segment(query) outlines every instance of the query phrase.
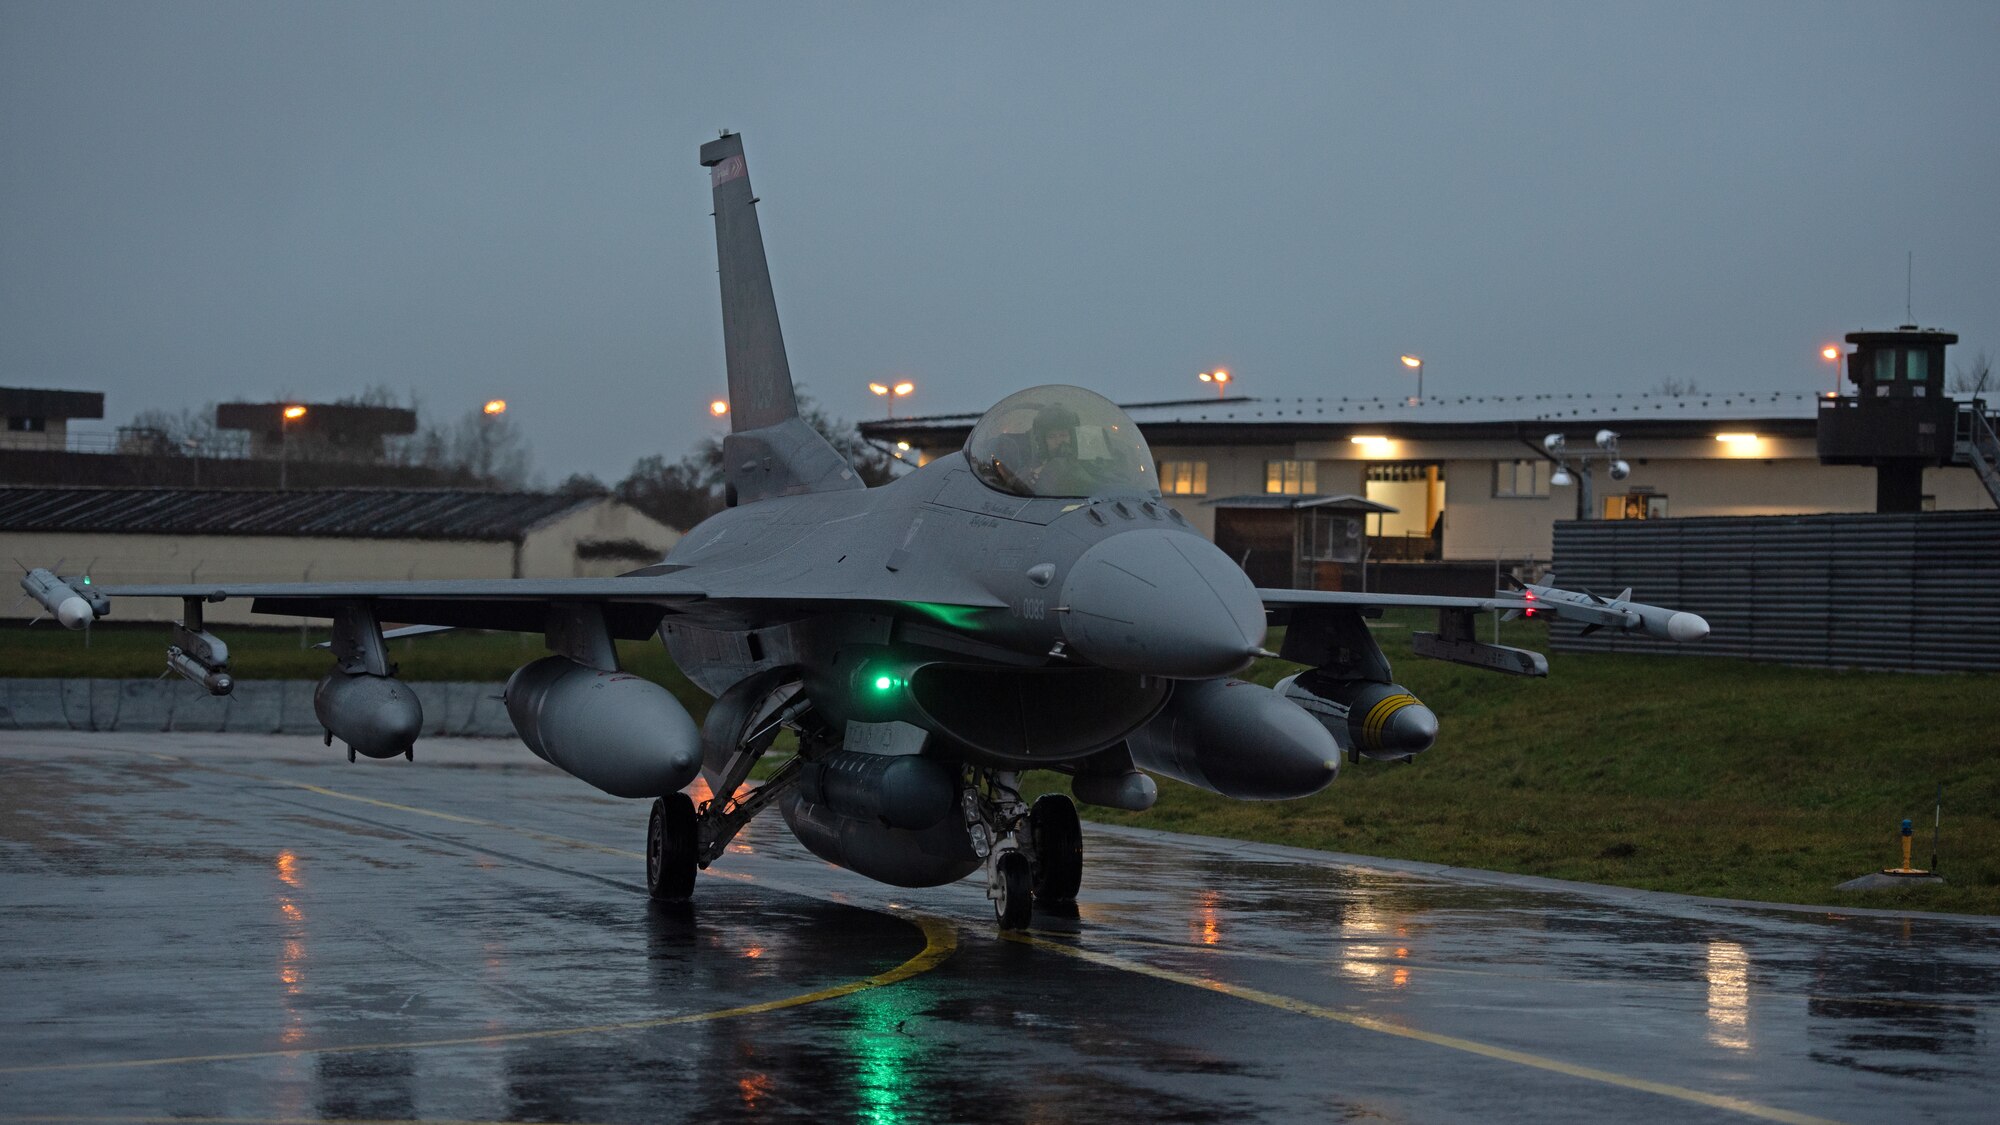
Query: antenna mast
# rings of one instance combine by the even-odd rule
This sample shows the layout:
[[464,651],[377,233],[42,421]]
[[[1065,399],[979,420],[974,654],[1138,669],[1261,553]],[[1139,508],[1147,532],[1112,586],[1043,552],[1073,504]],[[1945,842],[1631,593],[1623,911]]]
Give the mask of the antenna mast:
[[1915,322],[1912,311],[1913,251],[1906,251],[1906,323],[1914,324]]

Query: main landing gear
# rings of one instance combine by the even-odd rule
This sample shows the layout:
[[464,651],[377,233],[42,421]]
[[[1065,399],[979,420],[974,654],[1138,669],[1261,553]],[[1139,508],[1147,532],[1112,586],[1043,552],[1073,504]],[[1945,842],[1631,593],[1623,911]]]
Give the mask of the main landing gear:
[[691,897],[695,883],[698,854],[695,810],[687,794],[676,792],[657,799],[653,803],[649,820],[646,860],[647,889],[652,898],[669,903],[684,903]]
[[1080,885],[1083,858],[1080,824],[1072,801],[1061,794],[1044,795],[1030,808],[1019,798],[1017,773],[979,770],[963,794],[963,807],[974,852],[986,861],[989,899],[993,902],[996,919],[1002,931],[1027,928],[1037,901],[1049,908],[1073,904]]

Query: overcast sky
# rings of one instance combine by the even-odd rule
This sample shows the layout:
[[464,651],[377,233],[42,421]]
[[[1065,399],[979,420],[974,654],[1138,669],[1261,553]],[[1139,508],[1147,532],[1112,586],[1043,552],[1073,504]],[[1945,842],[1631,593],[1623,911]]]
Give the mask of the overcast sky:
[[1407,395],[1399,352],[1423,354],[1428,394],[1648,389],[1675,378],[1709,389],[1823,389],[1830,375],[1817,350],[1846,331],[1903,321],[1906,252],[1914,252],[1916,319],[1961,333],[1957,363],[2000,342],[2000,4],[1095,4],[1091,5],[0,3],[0,384],[104,390],[109,427],[144,409],[235,399],[334,399],[382,383],[444,417],[505,396],[547,481],[582,469],[615,481],[643,454],[679,456],[710,429],[703,405],[724,389],[712,222],[697,146],[724,127],[743,133],[796,379],[848,418],[880,415],[864,384],[891,374],[917,382],[908,412],[971,412],[1034,382],[1078,382],[1125,402],[1199,396],[1198,370],[1227,364],[1245,395]]

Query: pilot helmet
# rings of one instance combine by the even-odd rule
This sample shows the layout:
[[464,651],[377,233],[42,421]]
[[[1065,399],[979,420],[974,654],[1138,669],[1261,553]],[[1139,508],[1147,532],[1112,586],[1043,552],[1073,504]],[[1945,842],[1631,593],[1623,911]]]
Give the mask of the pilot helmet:
[[1045,448],[1048,436],[1052,433],[1062,431],[1070,432],[1074,439],[1074,431],[1080,420],[1078,414],[1066,405],[1055,403],[1041,409],[1037,414],[1031,428],[1034,443],[1037,450]]

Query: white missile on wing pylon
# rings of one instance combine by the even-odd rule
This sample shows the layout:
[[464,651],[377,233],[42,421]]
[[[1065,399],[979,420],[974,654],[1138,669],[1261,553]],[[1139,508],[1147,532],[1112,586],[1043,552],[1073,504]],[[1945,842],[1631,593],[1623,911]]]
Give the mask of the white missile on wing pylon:
[[[1563,619],[1584,622],[1586,633],[1608,626],[1684,643],[1698,640],[1710,633],[1708,622],[1698,614],[1629,601],[1632,591],[1629,587],[1613,599],[1607,600],[1587,591],[1579,592],[1526,583],[1518,595],[1538,604],[1527,612],[1548,611]],[[1500,596],[1515,596],[1511,592],[1499,591]]]
[[98,616],[91,603],[67,583],[47,568],[34,568],[29,570],[20,581],[21,588],[49,612],[65,627],[73,630],[85,627]]

